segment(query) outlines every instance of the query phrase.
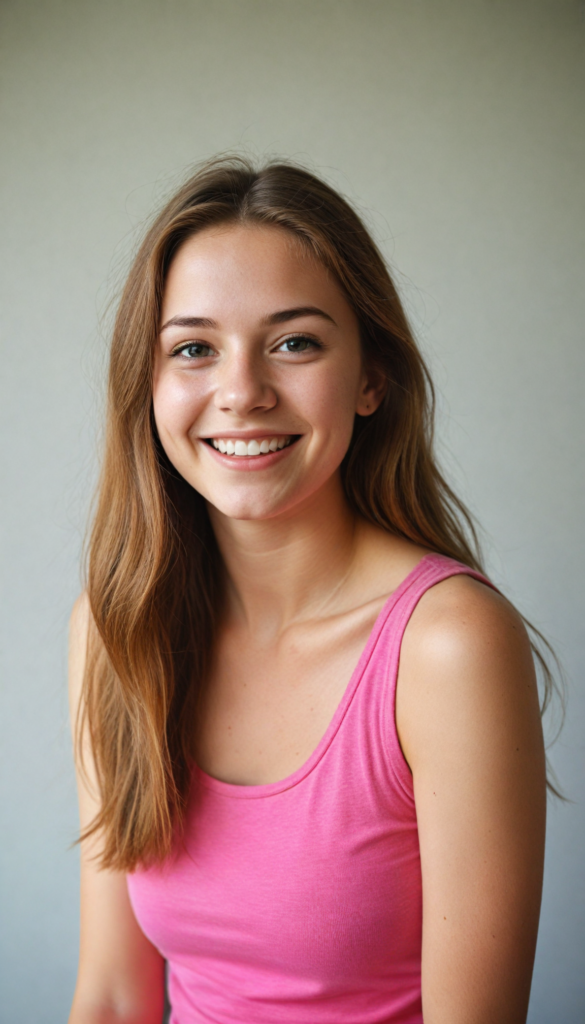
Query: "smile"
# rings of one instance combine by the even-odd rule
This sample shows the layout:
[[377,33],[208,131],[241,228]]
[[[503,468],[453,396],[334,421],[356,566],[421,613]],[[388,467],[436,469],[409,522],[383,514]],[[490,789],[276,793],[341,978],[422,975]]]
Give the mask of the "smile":
[[287,447],[297,439],[294,435],[278,435],[271,438],[252,439],[248,441],[236,438],[232,439],[228,437],[222,438],[211,438],[206,442],[221,453],[236,457],[255,457],[272,453]]

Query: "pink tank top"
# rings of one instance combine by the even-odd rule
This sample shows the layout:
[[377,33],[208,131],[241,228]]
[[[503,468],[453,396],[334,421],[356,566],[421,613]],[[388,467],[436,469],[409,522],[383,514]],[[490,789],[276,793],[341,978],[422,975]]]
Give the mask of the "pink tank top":
[[307,763],[284,780],[270,784],[243,787],[219,781],[198,769],[182,845],[166,865],[129,874],[128,887],[136,918],[145,933],[167,960],[172,1024],[422,1024],[421,995],[422,894],[418,834],[411,773],[402,753],[395,726],[395,692],[401,640],[412,611],[427,588],[460,572],[484,580],[469,568],[434,553],[424,558],[385,603],[328,729]]

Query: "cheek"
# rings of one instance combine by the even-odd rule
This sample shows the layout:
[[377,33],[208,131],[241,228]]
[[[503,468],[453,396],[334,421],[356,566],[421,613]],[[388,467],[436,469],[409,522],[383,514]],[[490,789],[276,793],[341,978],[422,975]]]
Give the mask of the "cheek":
[[299,401],[304,408],[308,419],[313,425],[316,432],[320,434],[326,433],[332,441],[337,437],[340,444],[351,437],[354,421],[359,383],[357,373],[347,372],[345,368],[323,367],[320,373],[308,378],[299,390]]
[[153,406],[156,425],[162,442],[180,443],[186,436],[196,420],[202,403],[202,398],[190,382],[169,376],[162,376],[155,380],[153,391]]

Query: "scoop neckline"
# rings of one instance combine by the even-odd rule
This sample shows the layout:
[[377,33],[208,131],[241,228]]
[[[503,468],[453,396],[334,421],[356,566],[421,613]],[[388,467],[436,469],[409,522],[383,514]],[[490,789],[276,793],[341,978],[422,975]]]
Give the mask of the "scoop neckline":
[[385,601],[374,623],[362,652],[326,730],[308,759],[296,770],[281,780],[270,783],[241,785],[224,781],[209,774],[196,764],[195,772],[204,787],[224,796],[239,799],[258,799],[277,795],[297,785],[312,772],[326,752],[334,738],[343,720],[375,647],[382,627],[392,607],[418,576],[424,563],[435,557],[434,553],[430,552],[422,557]]

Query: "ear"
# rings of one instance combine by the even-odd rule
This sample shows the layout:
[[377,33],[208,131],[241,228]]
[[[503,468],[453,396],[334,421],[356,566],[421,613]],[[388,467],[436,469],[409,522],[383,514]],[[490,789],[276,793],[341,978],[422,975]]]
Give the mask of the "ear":
[[372,370],[363,374],[358,394],[356,406],[356,414],[363,416],[367,416],[371,415],[376,411],[383,399],[387,389],[387,381],[377,370]]

